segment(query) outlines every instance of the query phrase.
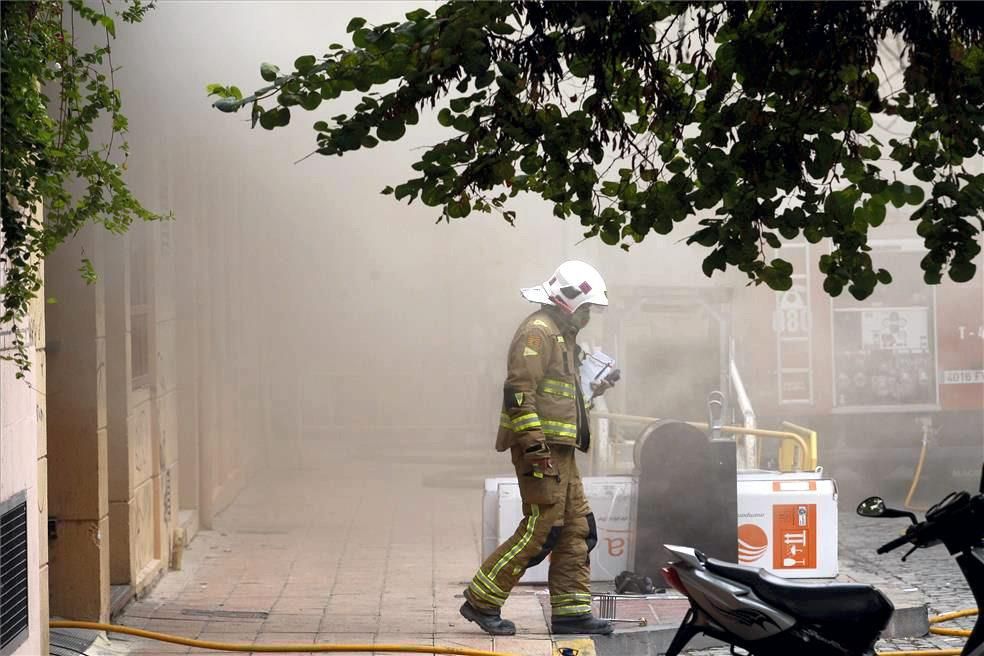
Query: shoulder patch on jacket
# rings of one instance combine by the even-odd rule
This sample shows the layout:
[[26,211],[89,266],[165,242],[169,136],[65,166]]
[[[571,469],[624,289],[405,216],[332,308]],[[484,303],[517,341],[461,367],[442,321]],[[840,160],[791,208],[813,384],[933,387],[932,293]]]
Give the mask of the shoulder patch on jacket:
[[528,357],[529,356],[535,356],[539,355],[539,353],[528,346],[524,348],[524,350],[523,355]]
[[540,349],[542,345],[542,337],[537,332],[532,332],[527,335],[526,346],[536,350]]
[[544,327],[549,329],[549,325],[545,322],[543,320],[537,319],[532,322],[532,325]]

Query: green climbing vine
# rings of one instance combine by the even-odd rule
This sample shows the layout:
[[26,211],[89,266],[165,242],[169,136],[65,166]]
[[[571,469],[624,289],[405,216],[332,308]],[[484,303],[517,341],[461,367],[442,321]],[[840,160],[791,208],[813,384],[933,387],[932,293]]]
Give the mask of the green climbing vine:
[[[0,358],[16,362],[21,377],[29,366],[27,332],[23,324],[30,303],[42,288],[41,263],[61,243],[88,224],[100,224],[114,233],[125,232],[134,219],[152,220],[163,218],[141,206],[124,181],[128,148],[124,139],[128,121],[121,111],[121,95],[115,84],[111,43],[116,35],[117,22],[134,23],[141,21],[154,3],[130,0],[114,8],[108,0],[88,4],[84,0],[4,2],[0,18],[2,24],[2,188],[2,248],[0,252],[0,331],[13,335],[11,347],[0,354]],[[85,25],[95,26],[98,45],[83,47],[79,36],[85,26],[87,36],[94,32]],[[84,257],[80,264],[80,274],[90,282],[96,278],[92,263]],[[107,139],[99,138],[105,120]]]

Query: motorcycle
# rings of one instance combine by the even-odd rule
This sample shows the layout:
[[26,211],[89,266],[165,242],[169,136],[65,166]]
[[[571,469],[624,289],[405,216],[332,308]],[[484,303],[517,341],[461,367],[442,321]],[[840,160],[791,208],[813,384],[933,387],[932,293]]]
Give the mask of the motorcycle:
[[[744,650],[755,656],[872,656],[874,645],[895,610],[888,598],[871,586],[858,584],[792,582],[754,568],[715,560],[690,547],[663,545],[676,559],[661,570],[668,583],[689,599],[691,606],[667,652],[667,656],[677,656],[694,636],[703,634]],[[904,560],[916,550],[942,544],[954,556],[967,581],[979,607],[984,607],[984,466],[977,495],[966,492],[952,493],[928,510],[920,523],[913,513],[888,508],[880,497],[872,497],[859,504],[858,514],[867,517],[907,517],[912,522],[903,535],[877,548],[880,555],[911,544]],[[979,615],[961,656],[984,656],[984,619]]]

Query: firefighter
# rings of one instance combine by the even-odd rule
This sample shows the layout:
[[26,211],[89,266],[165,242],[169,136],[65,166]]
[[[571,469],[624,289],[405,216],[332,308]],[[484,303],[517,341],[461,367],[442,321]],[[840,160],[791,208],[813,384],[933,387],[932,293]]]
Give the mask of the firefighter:
[[522,498],[524,517],[514,534],[483,563],[465,591],[466,600],[459,612],[491,635],[515,635],[515,624],[501,617],[500,611],[510,592],[528,568],[550,556],[548,581],[552,612],[552,632],[556,634],[610,634],[612,623],[592,616],[589,553],[598,541],[595,521],[585,495],[575,459],[575,449],[587,452],[590,439],[588,419],[579,380],[580,351],[576,341],[577,332],[588,323],[591,311],[608,306],[606,285],[598,272],[590,265],[575,260],[562,263],[543,285],[521,290],[524,298],[542,307],[524,320],[514,336],[509,351],[501,417],[495,450],[510,451]]

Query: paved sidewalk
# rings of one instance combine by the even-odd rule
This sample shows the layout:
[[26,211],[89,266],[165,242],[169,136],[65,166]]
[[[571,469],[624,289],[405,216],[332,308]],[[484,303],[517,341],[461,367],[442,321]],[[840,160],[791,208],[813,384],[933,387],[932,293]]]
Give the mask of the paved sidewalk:
[[[533,656],[547,656],[555,653],[541,604],[543,586],[518,586],[507,603],[503,614],[517,623],[518,636],[492,639],[458,615],[462,591],[480,561],[481,527],[481,477],[504,474],[509,462],[491,453],[439,458],[417,453],[347,463],[333,471],[298,472],[255,480],[216,522],[214,530],[201,532],[185,553],[183,572],[170,572],[147,597],[128,606],[119,623],[205,640],[250,643],[409,644],[459,646]],[[942,548],[919,551],[903,564],[895,556],[875,556],[875,548],[900,528],[891,522],[858,518],[841,509],[841,566],[855,577],[880,586],[909,589],[927,597],[934,613],[973,606],[973,601],[954,563]],[[89,656],[127,656],[131,654],[224,654],[113,634],[88,650]],[[954,647],[959,640],[934,637],[911,641],[882,642],[880,649]],[[582,656],[593,656],[591,641],[578,644]],[[718,650],[692,653],[726,654]]]
[[[147,597],[128,606],[119,621],[126,625],[206,640],[255,643],[310,643],[455,645],[534,656],[548,656],[554,651],[537,593],[544,588],[520,586],[509,599],[503,614],[517,623],[518,636],[492,639],[458,615],[462,591],[480,560],[481,528],[481,490],[457,488],[445,489],[423,486],[450,468],[410,462],[355,462],[336,471],[295,473],[278,479],[256,480],[216,522],[214,530],[201,532],[185,552],[183,571],[169,573]],[[112,634],[112,654],[224,654]]]

